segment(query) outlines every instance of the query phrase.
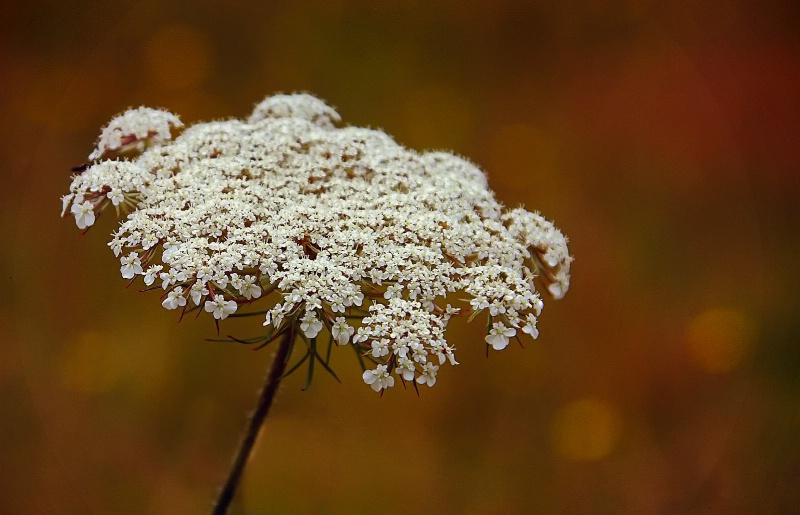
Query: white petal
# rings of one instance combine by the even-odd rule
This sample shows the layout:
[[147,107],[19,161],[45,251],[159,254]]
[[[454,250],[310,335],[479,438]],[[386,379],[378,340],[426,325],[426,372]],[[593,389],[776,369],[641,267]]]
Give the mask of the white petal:
[[487,335],[484,340],[491,345],[495,350],[502,350],[507,347],[509,342],[508,338],[501,335]]

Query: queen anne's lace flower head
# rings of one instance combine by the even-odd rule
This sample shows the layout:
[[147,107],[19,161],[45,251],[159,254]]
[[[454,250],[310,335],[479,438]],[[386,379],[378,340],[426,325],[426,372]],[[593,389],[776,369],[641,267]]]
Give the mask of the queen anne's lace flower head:
[[[481,170],[464,159],[445,152],[418,153],[401,146],[381,131],[334,125],[341,120],[335,110],[312,95],[275,95],[258,104],[250,118],[196,124],[184,130],[177,115],[148,108],[129,109],[106,126],[85,170],[73,179],[69,194],[63,198],[62,215],[72,214],[80,230],[88,228],[108,205],[128,213],[108,245],[120,260],[123,279],[142,276],[146,285],[165,290],[161,304],[167,309],[201,307],[221,321],[257,299],[272,298],[266,312],[267,340],[292,325],[313,351],[319,334],[329,334],[331,344],[356,346],[360,360],[372,362],[375,369],[364,368],[363,380],[378,392],[394,385],[395,379],[433,386],[443,363],[458,364],[443,334],[451,316],[487,314],[487,344],[500,351],[522,333],[538,337],[536,322],[544,304],[533,282],[536,277],[553,297],[560,298],[568,291],[570,257],[565,236],[541,215],[519,208],[506,210],[495,199]],[[455,296],[467,296],[462,307],[450,306]]]

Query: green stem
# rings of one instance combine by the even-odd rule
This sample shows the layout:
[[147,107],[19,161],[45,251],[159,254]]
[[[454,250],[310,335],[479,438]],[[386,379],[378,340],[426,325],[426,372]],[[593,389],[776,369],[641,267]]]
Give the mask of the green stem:
[[252,417],[249,422],[235,457],[227,479],[220,493],[211,515],[223,515],[227,513],[233,499],[244,469],[258,436],[260,430],[266,418],[286,367],[289,356],[289,352],[294,335],[294,331],[290,330],[285,332],[272,363],[268,376],[259,397],[257,405]]

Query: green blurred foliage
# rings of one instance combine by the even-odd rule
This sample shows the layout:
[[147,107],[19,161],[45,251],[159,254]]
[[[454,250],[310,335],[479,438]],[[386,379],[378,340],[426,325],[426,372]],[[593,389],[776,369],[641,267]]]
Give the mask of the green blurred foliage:
[[[157,294],[128,290],[104,241],[116,223],[105,215],[85,236],[57,213],[73,167],[85,160],[103,123],[128,106],[166,107],[188,122],[245,114],[270,92],[310,91],[336,106],[347,123],[383,128],[400,142],[416,149],[450,149],[479,163],[502,202],[540,210],[570,236],[574,262],[572,289],[564,301],[546,303],[539,341],[486,356],[477,327],[456,323],[449,333],[462,365],[444,370],[439,383],[419,397],[398,387],[380,398],[364,385],[349,351],[333,356],[342,385],[323,375],[304,393],[300,375],[286,380],[247,472],[235,513],[788,513],[800,509],[800,348],[798,248],[800,143],[800,11],[795,2],[555,2],[491,1],[375,2],[338,0],[297,2],[6,2],[0,14],[0,166],[4,178],[0,262],[4,295],[0,299],[0,513],[201,513],[207,511],[226,470],[272,353],[205,341],[215,333],[209,316],[177,323],[157,302]],[[255,320],[224,321],[223,331],[246,336],[261,327]]]

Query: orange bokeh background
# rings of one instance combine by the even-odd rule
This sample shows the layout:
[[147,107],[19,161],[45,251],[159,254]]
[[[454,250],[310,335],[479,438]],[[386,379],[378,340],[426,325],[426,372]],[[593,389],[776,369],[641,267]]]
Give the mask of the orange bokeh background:
[[[587,2],[461,1],[157,2],[13,2],[0,11],[0,165],[3,173],[0,322],[0,513],[205,513],[219,488],[273,352],[204,341],[215,334],[210,316],[176,323],[176,315],[160,308],[157,294],[126,289],[106,240],[116,224],[106,215],[85,236],[57,214],[74,166],[84,162],[103,124],[128,106],[164,107],[189,122],[247,114],[266,94],[309,90],[337,107],[346,123],[383,128],[399,142],[416,149],[451,149],[486,169],[491,187],[505,204],[539,210],[567,234],[574,257],[572,289],[563,301],[545,303],[539,340],[486,356],[480,324],[455,323],[448,334],[462,365],[443,368],[439,383],[419,396],[396,387],[381,398],[364,385],[350,351],[333,357],[342,383],[320,374],[307,392],[300,374],[286,379],[246,473],[233,513],[626,513],[787,513],[800,510],[800,306],[797,299],[800,207],[800,11],[795,2]],[[257,320],[224,321],[223,331],[249,336],[261,328]]]

